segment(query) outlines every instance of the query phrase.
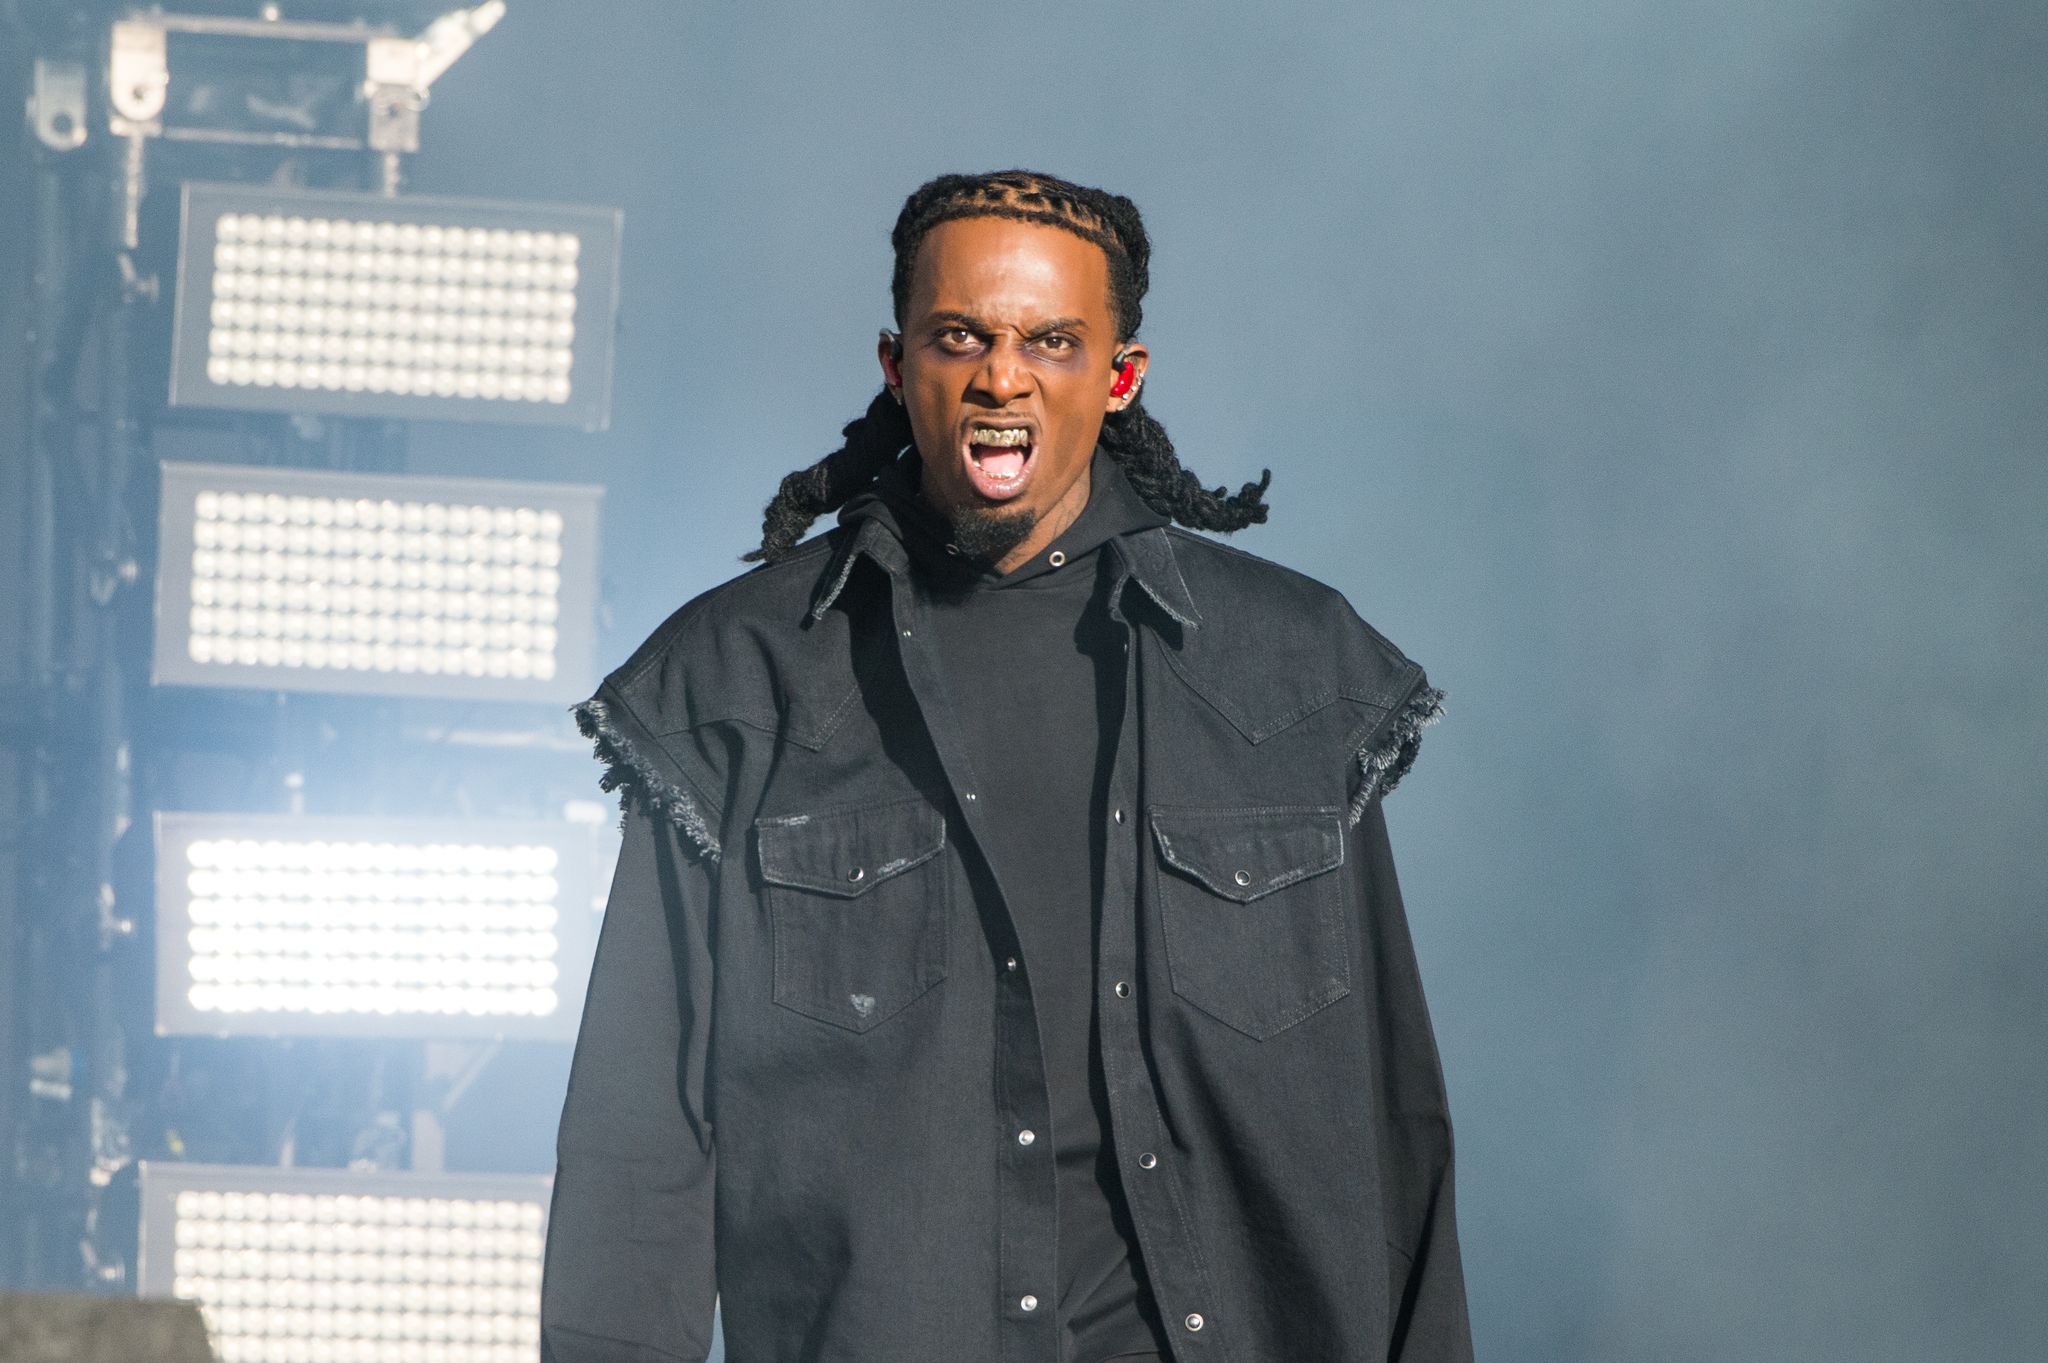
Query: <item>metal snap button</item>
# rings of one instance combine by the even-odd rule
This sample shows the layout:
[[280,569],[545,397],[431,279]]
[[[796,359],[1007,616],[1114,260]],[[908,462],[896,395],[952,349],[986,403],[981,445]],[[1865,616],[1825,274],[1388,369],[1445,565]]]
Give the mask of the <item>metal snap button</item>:
[[1113,819],[1116,824],[1121,825],[1125,822],[1126,816],[1123,809],[1119,808],[1113,811]]
[[1141,1168],[1149,1170],[1157,1166],[1158,1161],[1156,1155],[1151,1152],[1146,1152],[1139,1155],[1138,1162]]
[[1020,1146],[1028,1147],[1035,1142],[1035,1133],[1029,1129],[1023,1129],[1018,1134],[1017,1139]]
[[1203,1317],[1198,1313],[1190,1313],[1185,1317],[1184,1326],[1191,1332],[1199,1332],[1204,1326],[1205,1322]]
[[1014,957],[1006,958],[1005,965],[1006,972],[1014,973],[1018,970],[1019,964],[1018,960]]
[[849,882],[857,883],[863,880],[865,876],[865,869],[857,866],[848,871],[846,878]]
[[1248,887],[1253,879],[1248,871],[1240,869],[1236,871],[1233,878],[1235,883],[1240,887]]
[[1117,981],[1112,988],[1118,998],[1123,999],[1129,998],[1132,992],[1130,984],[1125,981]]
[[1026,1312],[1035,1311],[1038,1305],[1038,1300],[1035,1295],[1027,1294],[1021,1298],[1019,1304],[1021,1309]]
[[1048,561],[1051,566],[1056,568],[1064,565],[1067,560],[1067,555],[1063,551],[1055,550],[1048,555]]

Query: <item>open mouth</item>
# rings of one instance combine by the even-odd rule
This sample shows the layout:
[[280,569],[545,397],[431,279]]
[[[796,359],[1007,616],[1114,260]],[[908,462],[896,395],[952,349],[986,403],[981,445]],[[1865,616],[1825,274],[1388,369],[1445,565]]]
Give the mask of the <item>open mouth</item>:
[[970,429],[964,451],[969,476],[977,492],[990,502],[1007,500],[1020,495],[1030,480],[1036,441],[1035,430],[1029,425],[982,424]]

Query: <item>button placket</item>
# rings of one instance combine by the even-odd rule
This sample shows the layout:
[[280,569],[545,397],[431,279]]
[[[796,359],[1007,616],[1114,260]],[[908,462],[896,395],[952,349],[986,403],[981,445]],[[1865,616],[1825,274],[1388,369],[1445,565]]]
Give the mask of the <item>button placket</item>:
[[[1113,1135],[1120,1148],[1137,1152],[1134,1171],[1124,1180],[1126,1197],[1155,1292],[1161,1302],[1199,1300],[1209,1295],[1208,1275],[1174,1176],[1160,1167],[1157,1151],[1163,1149],[1164,1122],[1142,1050],[1137,1010],[1117,1005],[1102,1011],[1098,1046],[1108,1084]],[[1109,798],[1116,834],[1108,839],[1103,894],[1117,896],[1114,913],[1106,898],[1097,959],[1098,977],[1109,979],[1115,1000],[1132,1000],[1143,964],[1139,947],[1139,920],[1146,911],[1141,895],[1144,835],[1125,823],[1141,824],[1134,801],[1143,748],[1140,660],[1149,656],[1141,630],[1125,621],[1115,603],[1129,582],[1128,568],[1111,595],[1111,613],[1123,630],[1124,704]],[[1213,1325],[1202,1313],[1182,1310],[1183,1340],[1198,1334],[1206,1351],[1223,1345]]]
[[[1001,1159],[995,1214],[1003,1300],[1015,1305],[1004,1310],[1014,1329],[1002,1340],[1001,1357],[1007,1363],[1042,1357],[1042,1335],[1056,1324],[1055,1313],[1039,1311],[1040,1295],[1022,1289],[1051,1270],[1055,1243],[1055,1163],[1025,1148],[1037,1139],[1032,1128],[1050,1121],[1032,987],[1016,956],[1004,956],[1004,978],[1012,987],[995,990],[995,1082],[1005,1121],[1020,1134]],[[946,782],[958,800],[958,814],[968,836],[981,840],[981,814],[972,771],[959,738],[959,719],[936,672],[937,661],[919,635],[921,604],[916,585],[893,573],[892,590],[896,624],[905,642],[898,647],[911,694],[925,721]],[[1008,918],[1009,898],[991,867],[996,897]]]

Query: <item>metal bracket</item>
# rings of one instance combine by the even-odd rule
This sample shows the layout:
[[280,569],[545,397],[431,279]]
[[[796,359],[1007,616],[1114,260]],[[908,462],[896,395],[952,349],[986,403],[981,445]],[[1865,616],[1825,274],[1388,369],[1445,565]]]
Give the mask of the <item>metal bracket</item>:
[[423,92],[481,37],[497,25],[507,11],[506,0],[485,0],[470,9],[452,11],[431,23],[418,40],[421,55],[417,86]]
[[161,23],[144,20],[119,20],[112,25],[109,74],[109,94],[112,107],[111,130],[119,136],[159,133],[169,85],[166,30]]
[[416,152],[419,147],[419,116],[429,102],[431,85],[505,16],[506,0],[488,0],[472,9],[450,11],[433,22],[418,37],[375,37],[367,43],[363,96],[370,109],[369,146],[374,152]]
[[80,62],[37,58],[34,64],[33,81],[27,104],[28,119],[37,139],[49,150],[62,153],[76,150],[84,144],[88,137],[87,88],[87,68]]
[[428,101],[428,91],[418,80],[422,44],[414,38],[374,38],[367,44],[365,80],[362,93],[369,108],[369,147],[378,152],[417,152],[419,145],[419,116]]

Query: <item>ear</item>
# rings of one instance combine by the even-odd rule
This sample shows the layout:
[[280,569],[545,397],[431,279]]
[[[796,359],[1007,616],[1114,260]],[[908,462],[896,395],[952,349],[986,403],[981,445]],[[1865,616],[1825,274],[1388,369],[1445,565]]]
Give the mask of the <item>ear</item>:
[[1105,401],[1105,413],[1121,411],[1136,401],[1149,365],[1149,350],[1144,344],[1134,341],[1125,344],[1117,351],[1112,363],[1111,387],[1118,386],[1124,365],[1130,365],[1131,379],[1122,395],[1109,395]]
[[900,364],[903,351],[901,336],[884,328],[879,335],[877,345],[877,355],[886,385],[899,402],[903,400]]

